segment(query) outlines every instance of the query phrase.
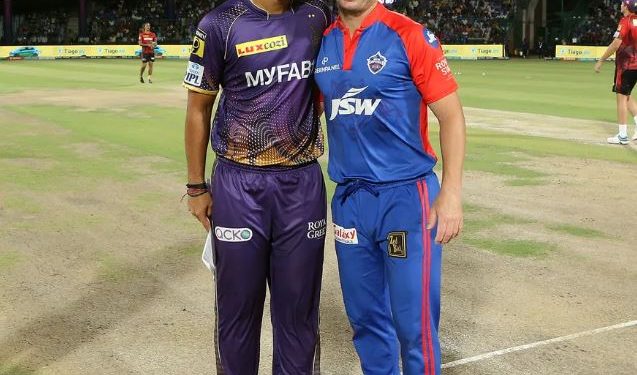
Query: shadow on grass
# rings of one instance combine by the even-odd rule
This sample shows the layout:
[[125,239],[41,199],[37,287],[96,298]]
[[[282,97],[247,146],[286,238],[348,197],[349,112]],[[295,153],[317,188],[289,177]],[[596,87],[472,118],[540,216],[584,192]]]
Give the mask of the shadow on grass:
[[112,262],[106,262],[97,278],[84,286],[84,295],[60,309],[41,316],[33,320],[31,324],[12,333],[0,341],[0,369],[0,375],[14,375],[29,374],[64,357],[89,342],[105,334],[115,325],[144,308],[154,300],[158,294],[166,290],[163,279],[178,279],[195,269],[192,259],[194,245],[175,245],[151,255],[135,264],[124,264]]

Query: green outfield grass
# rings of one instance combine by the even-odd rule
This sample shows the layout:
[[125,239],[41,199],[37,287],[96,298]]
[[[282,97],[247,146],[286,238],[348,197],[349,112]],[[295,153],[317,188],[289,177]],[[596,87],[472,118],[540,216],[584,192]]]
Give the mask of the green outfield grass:
[[[461,87],[461,94],[464,104],[468,106],[522,112],[546,114],[566,117],[614,121],[614,97],[610,90],[612,85],[613,69],[612,63],[608,63],[601,74],[593,73],[593,63],[532,60],[512,60],[508,61],[449,61]],[[54,61],[38,61],[0,62],[0,92],[12,92],[30,88],[88,88],[145,92],[147,88],[137,83],[138,62],[134,60],[60,60]],[[180,60],[157,61],[155,74],[156,80],[155,87],[164,88],[179,84],[185,70],[186,61]]]
[[[508,61],[450,61],[461,88],[460,93],[465,106],[542,114],[615,122],[614,97],[610,90],[613,71],[612,63],[607,64],[601,74],[593,74],[592,63],[533,60],[512,60]],[[31,88],[39,89],[84,88],[146,93],[148,88],[137,83],[137,60],[66,60],[62,61],[38,61],[0,62],[0,93],[13,92]],[[183,60],[167,60],[156,63],[154,89],[164,89],[180,84],[186,64]]]
[[601,74],[594,73],[593,69],[594,63],[533,60],[516,60],[506,61],[451,61],[450,64],[461,87],[460,91],[464,106],[541,114],[615,122],[615,97],[611,90],[614,71],[614,63],[606,63]]
[[[15,115],[0,117],[0,190],[20,192],[17,196],[33,191],[63,191],[89,189],[109,181],[135,182],[144,180],[153,171],[174,173],[174,183],[181,186],[185,177],[185,162],[183,152],[183,135],[184,109],[176,93],[175,104],[153,104],[153,94],[159,92],[174,92],[179,86],[187,62],[177,60],[157,61],[153,86],[138,84],[138,62],[133,60],[69,60],[65,61],[0,61],[0,109]],[[511,61],[451,61],[461,87],[461,95],[465,106],[609,121],[614,119],[614,99],[609,90],[613,67],[608,64],[602,74],[594,74],[590,63],[515,60]],[[470,129],[466,167],[470,171],[485,172],[504,177],[507,184],[513,186],[545,185],[548,175],[528,167],[525,163],[532,158],[560,157],[598,160],[628,164],[637,163],[637,152],[619,147],[613,148],[554,139],[475,129]],[[146,95],[149,104],[142,106],[125,106],[96,110],[82,110],[73,102],[56,105],[35,102],[28,104],[3,103],[2,95],[17,94],[28,96],[31,90],[45,90],[54,97],[60,89],[95,89]],[[522,219],[505,216],[476,207],[468,207],[466,244],[510,255],[543,255],[554,249],[553,244],[513,239],[501,239],[497,245],[484,239],[480,234],[499,225],[530,224]],[[599,237],[605,234],[563,223],[555,223],[544,229],[581,237]],[[4,200],[5,208],[26,212],[37,212],[43,207],[36,201],[13,198]],[[145,190],[130,199],[132,204],[142,208],[165,197]],[[142,173],[129,165],[130,159],[152,157],[151,172]],[[91,144],[100,151],[93,155],[87,155],[77,151],[73,145]],[[20,261],[10,254],[0,259],[0,268]],[[104,257],[105,273],[109,274],[114,263]],[[437,127],[432,127],[432,143],[438,148]],[[93,220],[82,216],[71,220]],[[330,196],[335,186],[329,183]],[[70,177],[76,183],[67,184]]]

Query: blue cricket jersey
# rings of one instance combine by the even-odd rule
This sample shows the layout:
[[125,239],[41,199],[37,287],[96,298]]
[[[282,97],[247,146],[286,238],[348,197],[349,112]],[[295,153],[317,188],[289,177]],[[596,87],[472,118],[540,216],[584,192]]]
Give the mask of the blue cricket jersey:
[[352,35],[339,17],[325,32],[315,69],[315,79],[324,97],[330,151],[328,172],[332,180],[340,184],[353,178],[375,183],[394,182],[417,178],[431,171],[436,164],[437,158],[428,138],[427,106],[456,91],[457,85],[445,58],[438,40],[429,30],[408,18],[387,9],[379,3]]

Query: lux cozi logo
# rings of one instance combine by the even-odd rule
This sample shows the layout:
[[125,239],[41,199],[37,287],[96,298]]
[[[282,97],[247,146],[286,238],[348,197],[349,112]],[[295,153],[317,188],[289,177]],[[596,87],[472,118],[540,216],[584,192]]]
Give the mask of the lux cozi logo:
[[253,55],[267,52],[271,51],[284,49],[288,47],[288,43],[286,35],[279,36],[263,39],[237,44],[236,47],[237,56],[240,57]]

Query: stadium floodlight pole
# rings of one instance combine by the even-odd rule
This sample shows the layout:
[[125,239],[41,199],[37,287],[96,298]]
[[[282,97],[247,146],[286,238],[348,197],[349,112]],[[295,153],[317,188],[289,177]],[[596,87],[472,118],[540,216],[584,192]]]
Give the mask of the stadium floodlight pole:
[[13,44],[12,25],[12,19],[11,0],[4,0],[4,23],[3,21],[4,27],[4,39],[5,43],[9,44]]
[[565,31],[564,11],[564,0],[561,0],[561,32],[562,40],[564,39]]
[[79,0],[79,31],[80,37],[84,37],[88,36],[87,29],[87,21],[86,4],[86,0]]

